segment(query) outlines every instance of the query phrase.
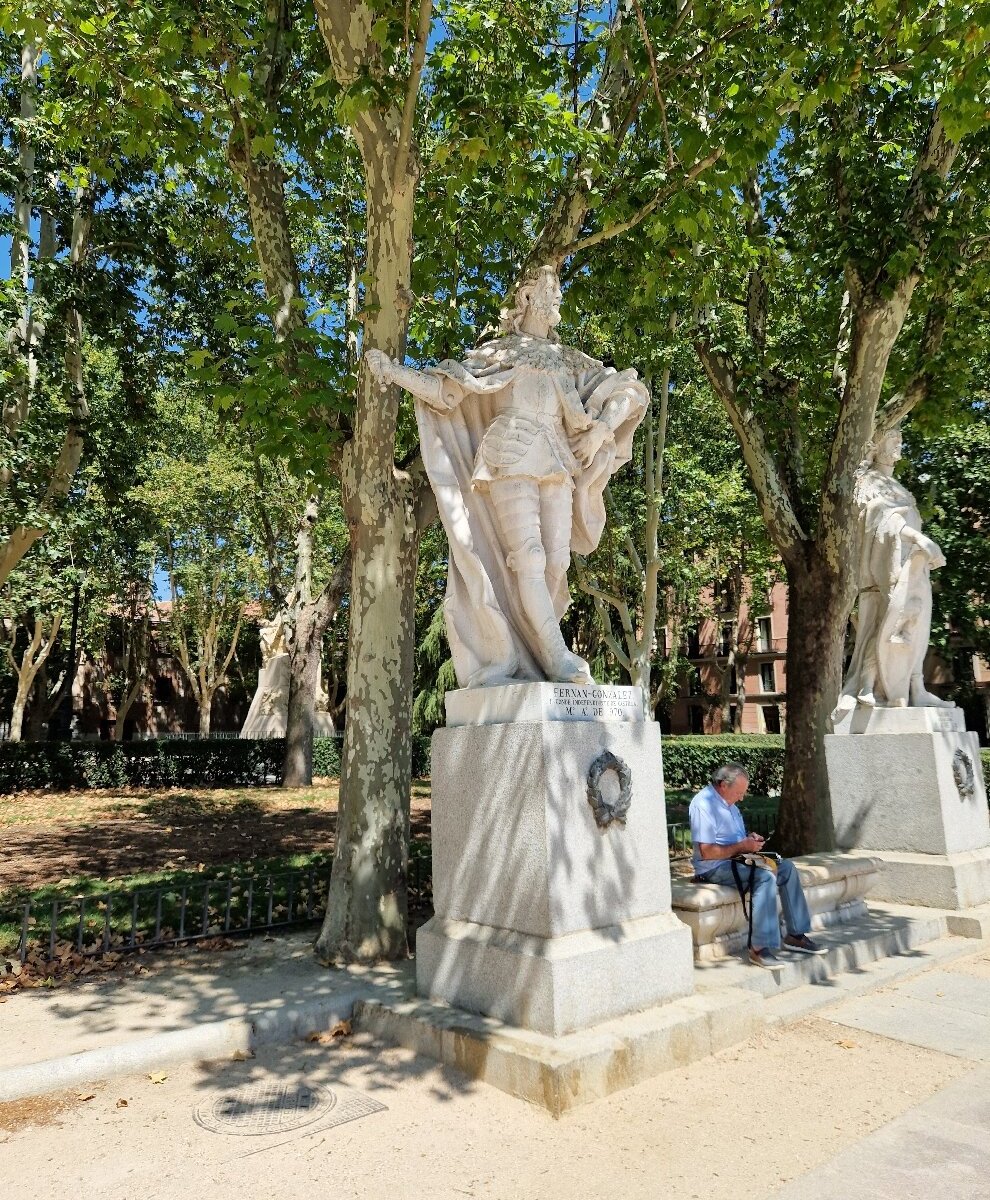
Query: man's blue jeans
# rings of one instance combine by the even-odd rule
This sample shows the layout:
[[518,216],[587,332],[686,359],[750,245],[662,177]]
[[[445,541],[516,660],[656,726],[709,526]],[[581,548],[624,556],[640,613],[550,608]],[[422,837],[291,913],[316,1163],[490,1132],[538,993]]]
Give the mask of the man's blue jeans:
[[[769,869],[756,868],[751,899],[753,907],[753,924],[752,943],[754,947],[776,949],[780,947],[780,930],[775,891],[779,890],[787,932],[793,935],[809,933],[810,916],[798,873],[789,859],[782,859],[775,877]],[[704,881],[736,887],[731,862],[726,860],[704,876]],[[739,863],[740,877],[744,887],[748,887],[750,869],[747,864]]]

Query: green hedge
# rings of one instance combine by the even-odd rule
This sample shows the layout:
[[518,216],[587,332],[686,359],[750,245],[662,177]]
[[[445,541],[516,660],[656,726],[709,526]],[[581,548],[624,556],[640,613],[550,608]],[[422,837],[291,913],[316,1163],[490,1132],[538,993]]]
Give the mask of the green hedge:
[[[101,741],[0,743],[0,795],[24,790],[138,787],[241,787],[280,783],[285,745],[283,738],[176,740],[164,739],[119,743]],[[339,777],[341,738],[321,737],[314,739],[314,775]],[[430,739],[418,736],[413,738],[413,775],[418,777],[430,774]]]
[[[340,777],[342,738],[314,738],[314,776],[327,776],[336,778]],[[412,772],[414,779],[429,776],[431,759],[430,750],[431,738],[427,735],[414,735],[412,739]]]
[[[280,782],[285,739],[251,739],[161,740],[123,743],[101,742],[0,743],[0,795],[30,789],[196,786],[255,786]],[[706,783],[715,767],[727,761],[740,761],[749,771],[752,792],[763,794],[779,793],[782,779],[784,740],[780,735],[701,735],[663,737],[664,778],[667,789],[696,791]],[[314,775],[339,777],[341,738],[314,739]],[[413,776],[424,777],[430,775],[430,738],[418,735],[413,738]],[[984,776],[990,780],[990,749],[981,749]]]
[[761,794],[779,793],[783,776],[784,736],[769,735],[712,735],[666,736],[662,739],[664,781],[666,789],[696,791],[708,782],[713,771],[721,764],[730,761],[742,763],[749,774],[751,791]]
[[8,743],[0,744],[0,794],[30,789],[112,788],[126,786],[153,787],[184,786],[259,786],[281,775],[284,741],[280,739],[252,740],[226,739],[183,740],[158,740],[120,743],[91,741],[66,742]]

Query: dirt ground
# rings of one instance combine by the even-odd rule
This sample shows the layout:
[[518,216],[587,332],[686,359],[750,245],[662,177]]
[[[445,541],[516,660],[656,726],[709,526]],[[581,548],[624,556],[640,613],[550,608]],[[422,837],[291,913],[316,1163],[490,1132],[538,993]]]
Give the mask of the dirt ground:
[[[204,1063],[96,1084],[24,1104],[0,1105],[0,1143],[8,1195],[40,1200],[71,1195],[99,1195],[107,1200],[210,1195],[219,1200],[304,1200],[328,1190],[340,1200],[456,1200],[460,1197],[556,1200],[732,1200],[742,1195],[761,1200],[929,1097],[975,1066],[956,1058],[812,1019],[765,1033],[750,1042],[554,1119],[542,1111],[409,1053],[355,1035],[328,1046],[300,1044],[263,1049],[252,1061]],[[299,1082],[334,1091],[340,1104],[350,1097],[370,1096],[387,1108],[337,1127],[309,1126],[292,1133],[245,1138],[206,1132],[194,1119],[233,1087]]]
[[[327,781],[307,789],[92,790],[64,793],[30,792],[0,798],[0,892],[34,888],[82,876],[95,876],[107,881],[142,872],[216,867],[231,862],[333,849],[338,797],[337,781]],[[413,837],[429,835],[429,784],[417,780],[412,801]]]

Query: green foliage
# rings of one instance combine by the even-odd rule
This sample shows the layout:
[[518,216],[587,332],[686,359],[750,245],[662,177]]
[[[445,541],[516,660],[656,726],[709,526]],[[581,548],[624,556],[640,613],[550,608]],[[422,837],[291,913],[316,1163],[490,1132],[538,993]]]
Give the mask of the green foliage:
[[779,794],[783,775],[784,739],[783,735],[693,735],[689,736],[665,736],[662,741],[663,770],[665,787],[674,790],[698,791],[708,783],[712,772],[719,766],[732,760],[744,766],[749,774],[751,791],[761,794]]
[[214,739],[169,741],[169,739],[123,743],[87,742],[3,743],[0,747],[0,794],[36,789],[47,789],[197,786],[202,787],[263,785],[279,779],[285,746],[282,739]]
[[969,654],[975,651],[990,663],[990,537],[986,526],[990,509],[990,425],[986,420],[985,405],[974,406],[974,421],[964,426],[947,426],[928,436],[916,435],[909,440],[904,481],[918,501],[927,533],[942,548],[947,564],[933,575],[932,644],[950,661],[958,648]]
[[[279,784],[284,756],[284,738],[175,740],[163,739],[122,743],[90,742],[0,743],[0,795],[26,790],[137,787],[240,787]],[[341,738],[315,737],[314,742],[314,775],[339,778]],[[430,771],[430,738],[420,735],[413,737],[413,776],[426,778]]]

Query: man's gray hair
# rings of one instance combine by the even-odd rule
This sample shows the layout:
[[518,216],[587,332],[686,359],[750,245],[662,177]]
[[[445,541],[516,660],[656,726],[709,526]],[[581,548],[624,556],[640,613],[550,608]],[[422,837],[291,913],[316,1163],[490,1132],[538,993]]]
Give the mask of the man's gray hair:
[[743,765],[737,762],[728,762],[716,768],[711,777],[711,784],[716,787],[722,784],[733,784],[742,776],[749,780],[749,773]]

